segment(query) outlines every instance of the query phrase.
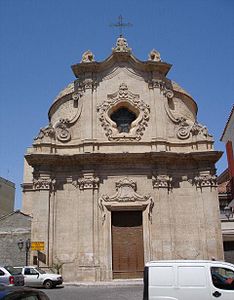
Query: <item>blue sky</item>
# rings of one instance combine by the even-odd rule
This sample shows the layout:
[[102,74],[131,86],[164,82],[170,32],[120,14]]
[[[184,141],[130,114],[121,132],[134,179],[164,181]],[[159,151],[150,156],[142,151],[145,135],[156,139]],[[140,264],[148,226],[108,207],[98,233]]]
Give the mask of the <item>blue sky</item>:
[[[174,65],[167,76],[178,83],[193,96],[198,105],[198,121],[208,127],[210,133],[214,135],[215,141],[215,149],[224,151],[224,145],[219,141],[234,101],[234,0],[120,0],[116,1],[108,0],[89,1],[67,0],[0,0],[0,157],[0,176],[12,181],[16,184],[16,208],[21,208],[21,189],[20,185],[23,181],[23,157],[27,149],[32,143],[40,128],[48,124],[47,113],[54,98],[66,85],[74,80],[70,66],[80,61],[83,52],[89,49],[93,52],[97,61],[102,61],[109,55],[119,33],[117,29],[108,25],[116,22],[119,15],[123,16],[125,22],[131,22],[133,26],[123,31],[135,56],[141,60],[147,60],[149,52],[154,48],[160,52],[162,60]],[[226,167],[226,157],[225,153],[216,167],[219,175]]]

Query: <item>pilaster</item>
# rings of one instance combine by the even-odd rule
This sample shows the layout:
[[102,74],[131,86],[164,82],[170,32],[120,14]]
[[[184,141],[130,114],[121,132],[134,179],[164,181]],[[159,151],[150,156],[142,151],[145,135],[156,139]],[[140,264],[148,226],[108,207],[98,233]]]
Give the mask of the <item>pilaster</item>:
[[50,247],[50,241],[51,227],[50,229],[51,221],[51,211],[50,213],[51,205],[51,194],[54,187],[55,181],[51,176],[50,172],[43,172],[37,173],[34,172],[33,185],[34,195],[33,199],[34,203],[33,208],[32,233],[31,238],[32,241],[37,241],[44,242],[45,248],[43,252],[46,256],[46,264],[49,265],[50,261],[50,256],[51,252]]
[[100,273],[96,270],[99,269],[98,264],[98,256],[97,258],[98,251],[96,242],[97,238],[97,230],[96,205],[97,193],[99,186],[99,178],[95,176],[94,171],[92,170],[84,170],[82,176],[77,181],[77,185],[80,191],[79,194],[80,208],[78,216],[79,222],[79,228],[78,233],[79,237],[78,254],[78,261],[79,267],[78,276],[78,280],[94,281],[101,276],[97,273]]

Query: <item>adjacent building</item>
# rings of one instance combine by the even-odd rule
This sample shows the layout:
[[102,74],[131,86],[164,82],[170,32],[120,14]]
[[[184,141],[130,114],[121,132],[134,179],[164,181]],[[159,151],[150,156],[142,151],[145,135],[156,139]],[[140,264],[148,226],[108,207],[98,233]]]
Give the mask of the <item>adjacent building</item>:
[[[25,214],[18,210],[5,215],[0,218],[0,265],[6,266],[4,265],[22,266],[26,264],[26,257],[29,253],[29,249],[26,248],[26,241],[30,240],[31,234],[31,217]],[[19,247],[19,243],[22,243],[22,247]]]
[[141,61],[134,56],[124,37],[120,36],[109,57],[101,62],[96,62],[92,51],[87,51],[83,54],[81,62],[73,65],[72,69],[75,79],[56,97],[49,110],[49,121],[47,126],[41,129],[25,156],[25,168],[23,188],[23,212],[32,216],[32,241],[43,241],[45,244],[46,266],[57,262],[63,264],[62,273],[65,280],[72,281],[103,281],[121,278],[136,278],[142,276],[145,261],[160,259],[208,259],[212,257],[223,260],[223,250],[215,166],[222,153],[213,149],[214,141],[207,128],[197,121],[197,104],[191,95],[168,77],[172,65],[162,61],[159,52],[155,50],[150,51],[147,61]]
[[6,214],[8,214],[14,210],[15,192],[15,184],[12,182],[2,177],[0,177],[0,217]]
[[234,105],[232,108],[221,137],[221,141],[225,143],[227,159],[228,163],[228,167],[223,173],[219,175],[218,179],[219,189],[219,196],[220,206],[222,225],[222,230],[224,249],[224,254],[225,260],[229,262],[234,263],[234,159],[233,155],[234,135]]
[[230,180],[229,179],[229,184],[231,189],[232,199],[234,199],[234,104],[233,106],[226,124],[224,129],[220,140],[225,143],[226,148],[226,152],[228,164],[228,169]]

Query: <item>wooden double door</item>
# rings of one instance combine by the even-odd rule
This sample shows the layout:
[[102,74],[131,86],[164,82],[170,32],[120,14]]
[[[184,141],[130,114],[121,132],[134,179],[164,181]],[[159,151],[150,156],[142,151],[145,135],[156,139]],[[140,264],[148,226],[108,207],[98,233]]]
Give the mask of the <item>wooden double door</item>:
[[127,278],[139,278],[143,277],[144,263],[143,233],[142,218],[142,211],[112,211],[112,249],[113,277],[114,279]]

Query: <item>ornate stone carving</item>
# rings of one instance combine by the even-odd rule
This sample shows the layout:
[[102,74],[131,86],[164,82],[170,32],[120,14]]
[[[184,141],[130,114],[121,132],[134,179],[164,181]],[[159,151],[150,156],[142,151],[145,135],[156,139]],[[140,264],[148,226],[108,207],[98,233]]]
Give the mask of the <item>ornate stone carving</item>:
[[161,60],[160,54],[157,50],[153,49],[149,54],[148,59],[150,61],[160,62]]
[[33,189],[36,190],[54,190],[56,182],[56,180],[54,179],[48,178],[44,178],[38,177],[40,178],[34,178],[33,181]]
[[151,197],[149,205],[148,216],[149,220],[151,223],[152,225],[152,214],[154,206],[154,203]]
[[154,205],[153,198],[149,195],[143,195],[145,196],[139,195],[136,191],[137,187],[136,182],[126,177],[123,179],[119,180],[116,184],[116,188],[117,192],[113,195],[111,196],[107,195],[103,195],[100,199],[99,197],[98,205],[100,209],[102,218],[102,222],[103,224],[106,218],[106,206],[113,205],[117,204],[123,206],[129,205],[133,205],[138,206],[143,204],[148,207],[148,217],[150,222],[152,223],[152,213]]
[[52,139],[55,139],[55,131],[52,125],[50,123],[49,125],[43,128],[41,128],[39,133],[37,137],[34,138],[34,140],[41,140],[46,137],[48,137]]
[[204,187],[217,187],[217,177],[216,175],[206,174],[201,174],[203,175],[196,176],[194,179],[195,184],[197,188],[201,188],[202,189]]
[[174,93],[169,84],[164,81],[160,79],[152,79],[148,81],[148,85],[149,89],[159,88],[161,92],[166,98],[170,99],[174,97]]
[[[201,139],[209,139],[213,137],[208,133],[208,132],[207,128],[201,124],[195,121],[195,123],[191,120],[184,118],[183,116],[179,117],[175,117],[172,112],[172,111],[169,107],[168,103],[165,103],[165,109],[169,118],[170,118],[173,123],[177,124],[177,137],[180,139],[187,139],[192,136],[196,136],[200,138]],[[171,99],[167,101],[173,101],[173,99]]]
[[158,175],[155,177],[154,175],[152,178],[153,187],[156,188],[165,188],[169,190],[172,188],[172,178],[170,176],[166,175]]
[[99,198],[98,203],[98,205],[100,209],[101,213],[102,225],[104,224],[106,217],[105,211],[105,207],[103,203],[103,199],[101,198]]
[[[115,141],[124,140],[140,140],[147,125],[148,125],[150,109],[149,106],[139,99],[139,95],[131,93],[128,89],[127,85],[123,82],[119,87],[118,91],[112,94],[107,95],[107,100],[103,102],[100,106],[97,107],[97,111],[99,112],[99,119],[103,128],[105,131],[105,133],[109,140],[117,140]],[[111,120],[109,116],[111,111],[114,112],[115,108],[121,106],[129,108],[137,114],[137,118],[131,125],[129,132],[123,132],[119,133],[115,122]]]
[[[48,137],[54,140],[56,139],[61,142],[68,142],[71,138],[70,128],[72,124],[73,124],[77,121],[81,114],[83,106],[82,102],[81,101],[77,107],[76,107],[71,108],[74,110],[73,116],[69,118],[61,118],[56,122],[52,125],[51,123],[47,126],[43,128],[41,128],[39,133],[37,137],[33,139],[38,143],[41,142],[47,137]],[[79,101],[82,96],[83,96],[83,92],[79,90],[75,92],[71,96],[74,101]]]
[[190,137],[191,136],[197,136],[203,139],[206,139],[213,136],[208,134],[208,131],[205,125],[204,127],[203,125],[196,122],[194,122],[191,126],[191,122],[189,123],[185,118],[181,117],[179,120],[179,125],[177,130],[177,134],[178,138],[182,139],[186,139]]
[[74,101],[78,101],[83,95],[83,92],[80,90],[77,91],[72,94],[72,98]]
[[88,50],[83,53],[81,63],[85,63],[94,62],[94,57],[93,53],[89,50]]
[[208,134],[208,130],[207,127],[202,125],[202,124],[195,122],[191,128],[191,133],[194,135],[198,135],[207,137],[211,135]]
[[84,92],[84,91],[89,89],[96,90],[98,84],[97,80],[90,78],[86,78],[84,79],[80,79],[76,82],[78,90],[80,91],[78,92]]
[[116,46],[115,48],[112,48],[112,52],[118,52],[131,53],[131,51],[132,49],[128,47],[128,45],[127,40],[123,37],[121,36],[117,39]]
[[98,189],[99,187],[99,178],[94,176],[90,174],[85,174],[84,177],[78,179],[76,183],[74,182],[72,183],[76,186],[78,186],[80,190],[93,189]]
[[117,191],[113,196],[103,195],[102,198],[104,201],[105,202],[131,202],[142,201],[146,201],[150,199],[150,196],[148,195],[142,196],[137,193],[136,192],[136,182],[126,177],[125,178],[120,180],[117,182],[116,183],[116,189]]

